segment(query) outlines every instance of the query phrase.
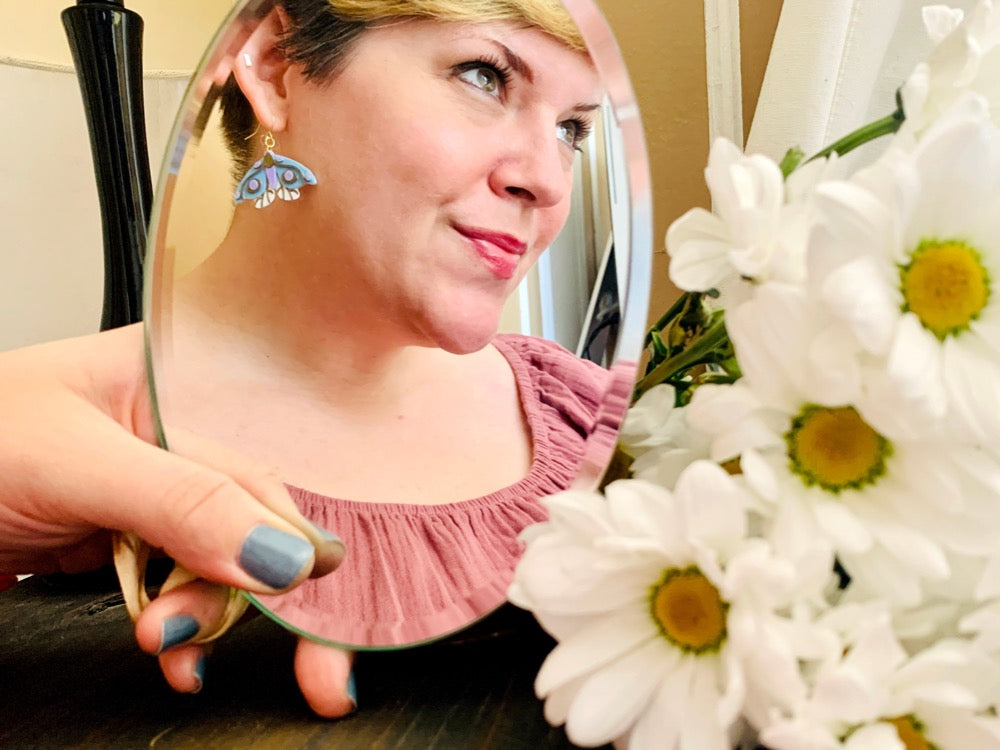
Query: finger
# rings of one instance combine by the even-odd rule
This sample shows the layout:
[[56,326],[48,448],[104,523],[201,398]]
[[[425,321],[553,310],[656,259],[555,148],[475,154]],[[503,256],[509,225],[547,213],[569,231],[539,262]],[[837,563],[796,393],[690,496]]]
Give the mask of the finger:
[[228,600],[228,588],[202,580],[197,580],[180,586],[154,599],[136,621],[136,636],[141,649],[157,656],[161,670],[169,685],[178,692],[197,693],[202,689],[209,646],[190,642],[201,633],[211,629],[221,616]]
[[168,438],[171,451],[232,477],[238,485],[255,497],[266,507],[290,523],[310,540],[317,552],[312,577],[319,577],[335,570],[343,560],[345,553],[343,541],[334,531],[321,528],[302,516],[276,471],[253,461],[218,443],[183,429],[170,429]]
[[201,691],[204,682],[205,668],[209,647],[202,645],[188,645],[174,648],[159,655],[160,668],[169,685],[176,691],[186,693],[196,693]]
[[300,637],[295,654],[295,672],[301,692],[313,711],[324,718],[339,718],[354,712],[357,707],[357,698],[352,669],[354,658],[354,653],[306,639]]
[[229,589],[225,586],[198,579],[177,587],[156,597],[136,620],[135,632],[140,648],[151,654],[163,654],[170,650],[187,645],[201,634],[210,632],[222,617],[229,600]]
[[[294,524],[271,508],[292,503],[282,483],[271,471],[220,448],[208,449],[202,440],[197,462],[139,441],[111,421],[91,428],[90,447],[82,447],[75,459],[76,471],[62,475],[73,479],[73,487],[57,487],[51,494],[75,494],[73,508],[80,508],[93,524],[133,531],[198,575],[249,590],[270,594],[296,585],[312,573],[319,548],[322,573],[336,565],[343,555],[343,544],[336,539],[324,539],[314,528],[308,535],[299,528],[307,524],[296,511]],[[106,454],[115,455],[119,468],[109,474],[101,459]],[[244,486],[254,487],[253,495]]]

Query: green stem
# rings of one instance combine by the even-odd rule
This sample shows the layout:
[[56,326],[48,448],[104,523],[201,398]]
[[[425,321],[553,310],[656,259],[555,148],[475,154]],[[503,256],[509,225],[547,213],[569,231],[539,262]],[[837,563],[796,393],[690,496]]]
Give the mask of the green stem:
[[721,317],[703,333],[691,347],[662,362],[636,384],[635,398],[639,397],[652,387],[666,380],[671,376],[698,364],[707,356],[719,348],[727,339],[724,319]]
[[897,108],[892,114],[870,123],[852,132],[810,157],[807,162],[820,158],[824,158],[834,153],[843,155],[864,144],[879,137],[897,132],[905,119],[904,113],[901,108]]
[[682,309],[687,299],[692,293],[690,292],[684,292],[678,298],[653,326],[651,326],[647,332],[646,338],[644,346],[648,346],[652,341],[652,331],[661,331]]

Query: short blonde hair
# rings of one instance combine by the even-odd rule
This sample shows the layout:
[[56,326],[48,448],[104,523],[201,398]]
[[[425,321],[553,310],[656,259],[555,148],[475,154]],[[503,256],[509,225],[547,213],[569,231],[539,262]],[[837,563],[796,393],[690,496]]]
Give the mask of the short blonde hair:
[[396,18],[411,17],[430,18],[447,21],[481,23],[503,21],[521,22],[528,26],[542,30],[576,51],[584,51],[586,47],[578,28],[560,0],[328,0],[330,6],[337,14],[350,19],[369,23]]

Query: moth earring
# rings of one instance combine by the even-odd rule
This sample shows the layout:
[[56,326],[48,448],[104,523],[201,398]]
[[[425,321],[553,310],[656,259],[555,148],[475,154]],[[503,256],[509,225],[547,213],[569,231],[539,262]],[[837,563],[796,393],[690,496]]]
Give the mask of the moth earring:
[[275,138],[271,132],[267,132],[263,138],[265,149],[264,155],[250,167],[237,186],[234,196],[234,203],[238,204],[247,200],[253,200],[256,208],[263,208],[269,205],[276,199],[290,201],[299,199],[301,188],[306,185],[315,185],[317,181],[311,170],[293,159],[274,153]]

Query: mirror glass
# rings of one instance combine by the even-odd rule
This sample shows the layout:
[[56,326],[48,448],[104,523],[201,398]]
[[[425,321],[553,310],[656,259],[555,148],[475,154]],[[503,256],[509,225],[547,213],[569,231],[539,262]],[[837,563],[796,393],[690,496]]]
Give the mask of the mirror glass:
[[595,487],[609,461],[633,385],[647,314],[651,249],[649,179],[641,126],[630,83],[612,34],[591,0],[527,0],[501,4],[523,15],[484,19],[460,3],[413,4],[413,8],[449,8],[449,19],[388,16],[384,0],[349,3],[334,24],[321,0],[322,18],[306,21],[309,3],[240,2],[214,39],[185,97],[158,187],[147,266],[146,335],[157,416],[164,446],[182,431],[207,437],[276,469],[307,518],[344,538],[348,555],[336,572],[282,595],[249,597],[267,614],[299,634],[352,649],[386,649],[418,644],[461,629],[502,605],[521,547],[519,532],[546,516],[540,498],[570,487]]

